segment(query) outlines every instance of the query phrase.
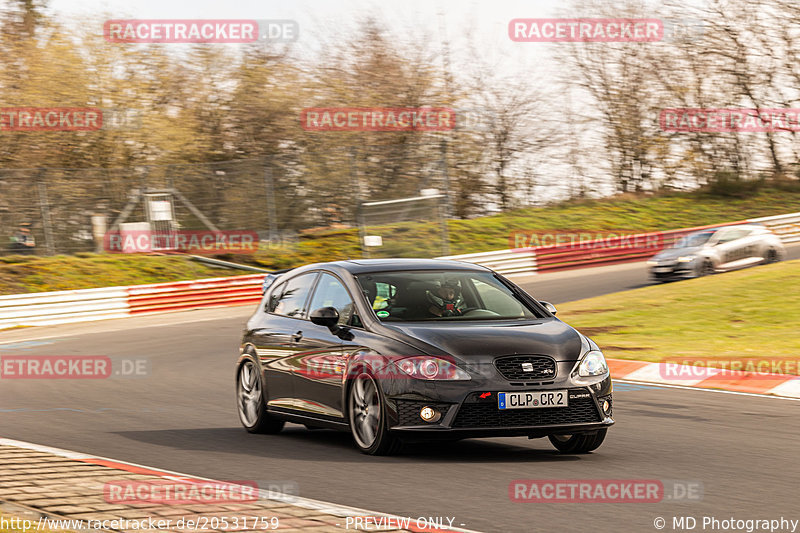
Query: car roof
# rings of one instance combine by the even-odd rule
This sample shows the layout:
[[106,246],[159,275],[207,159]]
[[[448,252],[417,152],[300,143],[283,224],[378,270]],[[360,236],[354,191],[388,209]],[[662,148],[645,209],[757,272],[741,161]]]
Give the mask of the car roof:
[[346,260],[306,265],[290,272],[299,272],[303,270],[323,269],[344,270],[354,275],[374,272],[420,270],[451,270],[478,271],[487,272],[488,268],[476,264],[458,261],[441,259],[388,258],[390,259],[368,259]]
[[393,259],[364,259],[340,261],[331,264],[339,266],[349,271],[354,274],[372,272],[402,270],[454,270],[487,271],[486,267],[472,263],[442,259],[424,259],[397,258]]

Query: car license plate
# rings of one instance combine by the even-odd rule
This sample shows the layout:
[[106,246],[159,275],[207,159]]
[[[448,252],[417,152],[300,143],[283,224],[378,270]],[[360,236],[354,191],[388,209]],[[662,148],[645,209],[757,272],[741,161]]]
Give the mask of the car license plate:
[[657,267],[653,270],[657,273],[663,273],[672,272],[674,268],[670,267]]
[[500,410],[511,409],[538,408],[553,407],[568,407],[568,390],[554,390],[552,391],[507,392],[498,394],[498,406]]

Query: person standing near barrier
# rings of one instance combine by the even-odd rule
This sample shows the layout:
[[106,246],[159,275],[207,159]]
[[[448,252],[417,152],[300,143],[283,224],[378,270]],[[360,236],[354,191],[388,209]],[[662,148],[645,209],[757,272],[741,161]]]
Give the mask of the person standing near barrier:
[[10,249],[12,253],[28,255],[35,253],[35,239],[31,232],[31,223],[21,223],[19,228],[10,239],[11,240]]

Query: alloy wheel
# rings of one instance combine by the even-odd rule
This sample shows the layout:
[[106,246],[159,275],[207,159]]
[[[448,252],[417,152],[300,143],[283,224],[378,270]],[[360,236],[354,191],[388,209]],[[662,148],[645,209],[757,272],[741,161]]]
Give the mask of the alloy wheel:
[[365,449],[370,448],[377,439],[381,421],[381,407],[379,394],[376,383],[369,375],[362,373],[355,380],[351,389],[350,406],[350,416],[352,421],[353,435],[359,446]]

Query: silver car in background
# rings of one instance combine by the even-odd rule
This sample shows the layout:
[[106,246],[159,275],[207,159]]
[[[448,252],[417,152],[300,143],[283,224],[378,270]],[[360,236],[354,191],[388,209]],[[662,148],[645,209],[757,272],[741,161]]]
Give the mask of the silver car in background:
[[685,236],[678,240],[673,247],[663,250],[647,261],[652,279],[659,281],[690,278],[778,261],[784,258],[786,253],[780,238],[762,224],[742,224],[698,231]]

